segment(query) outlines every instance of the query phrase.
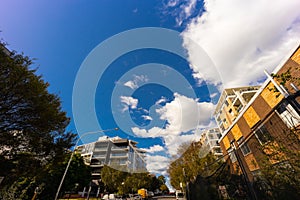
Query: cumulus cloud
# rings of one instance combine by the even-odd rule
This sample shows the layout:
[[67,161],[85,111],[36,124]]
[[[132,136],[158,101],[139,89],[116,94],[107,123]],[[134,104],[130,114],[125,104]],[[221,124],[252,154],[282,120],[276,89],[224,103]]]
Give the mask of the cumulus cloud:
[[148,130],[139,128],[140,127],[131,127],[132,131],[136,136],[141,137],[145,137],[143,138],[150,137],[150,138],[163,137],[165,135],[167,135],[167,133],[165,129],[157,127],[152,127],[152,128]]
[[144,148],[142,149],[149,153],[152,153],[164,151],[164,147],[163,147],[160,145],[156,145],[152,146],[148,148]]
[[138,76],[139,75],[134,75],[133,80],[127,81],[128,82],[124,83],[124,86],[126,86],[132,89],[136,89],[138,88],[140,83],[148,82],[149,80],[147,76],[146,75],[142,75]]
[[198,132],[199,129],[212,125],[212,113],[215,107],[213,103],[207,102],[198,102],[198,99],[189,98],[185,96],[175,93],[174,96],[174,100],[166,104],[160,108],[155,110],[159,115],[161,120],[165,120],[167,124],[163,127],[153,127],[148,130],[137,127],[133,127],[132,130],[135,135],[139,137],[150,137],[154,138],[159,137],[163,138],[167,150],[167,154],[172,155],[176,154],[178,146],[183,143],[194,140],[199,139],[200,136]]
[[[165,137],[165,144],[170,155],[174,156],[177,155],[177,151],[180,145],[188,142],[195,141],[199,140],[201,132],[197,131],[196,133],[188,135],[173,136],[171,135]],[[167,174],[166,170],[168,167],[171,160],[170,157],[164,156],[159,155],[147,154],[146,158],[146,162],[147,168],[150,172],[155,173],[161,174],[165,176],[167,176]],[[162,146],[158,145],[154,145],[148,149],[143,149],[149,152],[154,153],[165,150]]]
[[159,105],[163,103],[167,102],[167,101],[166,97],[161,97],[161,99],[160,99],[157,101],[156,101],[155,105]]
[[151,116],[147,115],[142,115],[142,118],[145,120],[149,120],[149,121],[153,120]]
[[167,170],[170,160],[168,157],[157,155],[150,155],[146,157],[146,166],[147,168],[150,172],[165,175],[167,175],[166,168]]
[[178,148],[182,145],[180,144],[188,143],[194,141],[198,141],[200,138],[200,134],[202,134],[198,131],[195,132],[195,133],[183,135],[177,135],[179,136],[173,135],[168,135],[164,137],[164,141],[167,151],[168,154],[172,156],[173,156],[177,155],[178,151]]
[[[200,81],[203,80],[209,81],[215,84],[222,82],[225,87],[229,87],[242,86],[255,83],[263,78],[263,69],[271,71],[299,45],[300,37],[300,14],[299,10],[300,4],[300,0],[292,0],[288,1],[282,0],[276,0],[271,2],[267,0],[242,1],[236,0],[221,1],[209,0],[204,0],[205,12],[200,16],[192,20],[185,30],[182,34],[184,41],[183,46],[187,49],[190,65],[194,72],[194,77]],[[207,65],[207,63],[201,63],[202,59],[193,43],[190,39],[196,42],[199,46],[203,48],[214,63],[216,67]],[[216,79],[216,70],[218,71],[221,76],[222,80]]]
[[174,96],[175,97],[173,101],[160,108],[155,111],[160,114],[160,119],[167,120],[167,125],[166,129],[171,133],[178,134],[189,131],[195,129],[200,126],[205,126],[210,123],[214,106],[211,102],[198,102],[198,99],[194,99],[175,93]]
[[138,101],[139,100],[132,97],[126,96],[121,96],[120,99],[121,99],[121,103],[122,103],[124,107],[123,106],[122,112],[123,112],[129,109],[129,108],[134,109],[138,108],[137,107]]
[[195,13],[197,3],[202,3],[196,0],[169,0],[171,1],[166,1],[168,2],[164,4],[164,9],[163,13],[168,14],[172,14],[170,15],[174,16],[176,23],[177,26],[181,26],[184,24],[189,21],[190,17]]

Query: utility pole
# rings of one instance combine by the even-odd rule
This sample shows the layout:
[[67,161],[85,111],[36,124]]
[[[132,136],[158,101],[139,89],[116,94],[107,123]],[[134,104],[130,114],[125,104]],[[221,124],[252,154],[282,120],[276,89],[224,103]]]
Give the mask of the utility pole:
[[39,191],[39,187],[36,187],[34,193],[34,197],[33,195],[32,200],[35,200],[37,195]]
[[188,196],[190,196],[189,191],[189,185],[186,177],[185,170],[186,169],[182,168],[184,179],[186,186],[186,195],[185,195],[187,199],[188,200],[191,198]]
[[234,139],[231,143],[231,145],[233,148],[233,152],[237,159],[238,164],[240,167],[245,181],[249,192],[250,192],[250,198],[254,200],[257,200],[257,197],[252,185],[250,182],[249,178],[246,171],[245,167],[240,157],[238,151],[237,153],[237,149],[234,143]]

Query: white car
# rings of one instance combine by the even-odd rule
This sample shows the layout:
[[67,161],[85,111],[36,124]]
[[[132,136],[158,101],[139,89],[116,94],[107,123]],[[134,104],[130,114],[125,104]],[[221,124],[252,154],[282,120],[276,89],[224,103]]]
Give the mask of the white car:
[[102,199],[105,200],[116,200],[115,195],[113,194],[108,194],[110,195],[106,194],[105,194]]
[[149,191],[147,192],[148,196],[149,197],[153,197],[154,195],[155,194],[151,191]]

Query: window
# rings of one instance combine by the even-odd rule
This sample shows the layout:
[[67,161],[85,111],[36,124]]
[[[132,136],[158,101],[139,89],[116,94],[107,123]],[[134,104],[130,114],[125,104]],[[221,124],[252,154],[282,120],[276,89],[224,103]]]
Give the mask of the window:
[[106,156],[106,152],[94,152],[93,155],[95,157],[102,157]]
[[127,164],[127,159],[120,159],[120,165],[124,165]]
[[228,112],[232,115],[230,116],[234,116],[235,115],[232,109],[230,108]]
[[[251,151],[247,143],[244,143],[240,148],[244,156],[250,153]],[[243,136],[236,142],[240,145],[244,140],[244,137]]]
[[262,125],[262,126],[258,128],[255,132],[255,135],[258,140],[259,140],[260,144],[264,144],[272,139],[272,138],[269,132],[265,126],[266,125]]
[[113,152],[112,151],[111,156],[115,157],[122,156],[127,156],[127,153],[125,152]]
[[219,147],[215,147],[217,148],[214,148],[215,153],[222,153],[221,148]]
[[230,157],[230,158],[232,162],[233,163],[237,161],[237,159],[234,152],[231,147],[228,149],[228,150]]
[[244,156],[250,153],[251,151],[246,142],[245,144],[244,144],[240,147],[242,152]]
[[225,102],[225,104],[228,108],[229,103],[226,99]]
[[278,107],[277,109],[277,113],[278,113],[280,117],[286,125],[290,128],[295,127],[300,124],[300,117],[293,107],[289,104],[288,103],[287,101],[283,101]]

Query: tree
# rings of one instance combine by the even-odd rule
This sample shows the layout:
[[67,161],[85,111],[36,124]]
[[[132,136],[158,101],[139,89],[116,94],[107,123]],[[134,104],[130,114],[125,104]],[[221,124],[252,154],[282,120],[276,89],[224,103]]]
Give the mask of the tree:
[[[49,171],[54,170],[48,167],[50,163],[58,163],[64,161],[66,150],[72,147],[75,135],[69,132],[66,134],[65,129],[69,122],[69,118],[66,117],[66,113],[61,110],[61,105],[59,97],[48,92],[49,83],[45,82],[41,76],[36,75],[36,70],[31,69],[32,61],[29,57],[13,52],[9,52],[2,43],[0,45],[0,143],[0,151],[1,169],[6,169],[0,171],[0,176],[4,176],[5,178],[1,185],[0,197],[9,194],[8,199],[29,199],[31,198],[37,184],[50,184],[48,183],[40,183],[39,179]],[[52,187],[57,187],[53,184]]]
[[[179,147],[178,151],[182,153],[182,149],[187,149],[181,155],[178,159],[174,160],[169,166],[168,173],[169,171],[171,185],[176,189],[181,190],[181,189],[185,190],[187,196],[191,199],[214,199],[217,195],[216,184],[217,186],[217,178],[215,177],[216,173],[220,171],[221,167],[223,166],[223,162],[216,160],[216,157],[211,153],[207,153],[206,147],[202,147],[201,142],[193,142],[186,148]],[[201,151],[206,151],[206,156],[205,154]],[[183,145],[186,146],[186,144]]]
[[298,199],[300,196],[300,150],[299,152],[300,142],[299,138],[300,132],[299,127],[295,127],[287,131],[282,130],[284,133],[284,137],[277,137],[276,139],[272,139],[267,143],[262,146],[257,147],[262,153],[259,164],[260,166],[260,174],[254,178],[256,178],[255,183],[256,189],[261,198],[270,199]]
[[[104,166],[101,171],[101,179],[105,186],[106,187],[106,191],[112,193],[118,193],[122,195],[124,194],[135,193],[139,190],[138,189],[144,188],[150,191],[155,191],[153,190],[159,189],[163,186],[164,191],[168,191],[167,186],[163,183],[165,183],[165,178],[164,176],[160,176],[157,178],[156,176],[149,173],[127,173],[125,169],[121,171],[115,169],[108,166]],[[120,169],[119,166],[118,169]]]
[[[80,154],[74,154],[64,181],[61,189],[62,193],[67,192],[71,192],[82,191],[84,187],[88,185],[90,182],[92,178],[91,177],[91,170],[89,166],[85,165],[83,158]],[[43,181],[53,183],[58,186],[60,182],[69,160],[71,155],[71,153],[65,155],[65,158],[63,162],[59,163],[50,163],[47,167],[51,171],[46,171],[47,175],[45,180]],[[57,192],[57,187],[53,187],[53,185],[47,184],[46,186],[45,184],[45,189],[41,192],[40,196],[43,196],[44,199],[49,196],[49,199],[51,199],[52,194]]]
[[164,193],[167,194],[165,193],[169,193],[169,191],[168,187],[164,184],[160,186],[160,190]]
[[101,179],[104,184],[106,188],[107,192],[111,192],[113,193],[118,191],[118,188],[120,188],[125,180],[127,176],[127,173],[123,171],[119,170],[117,170],[106,165],[101,169]]

